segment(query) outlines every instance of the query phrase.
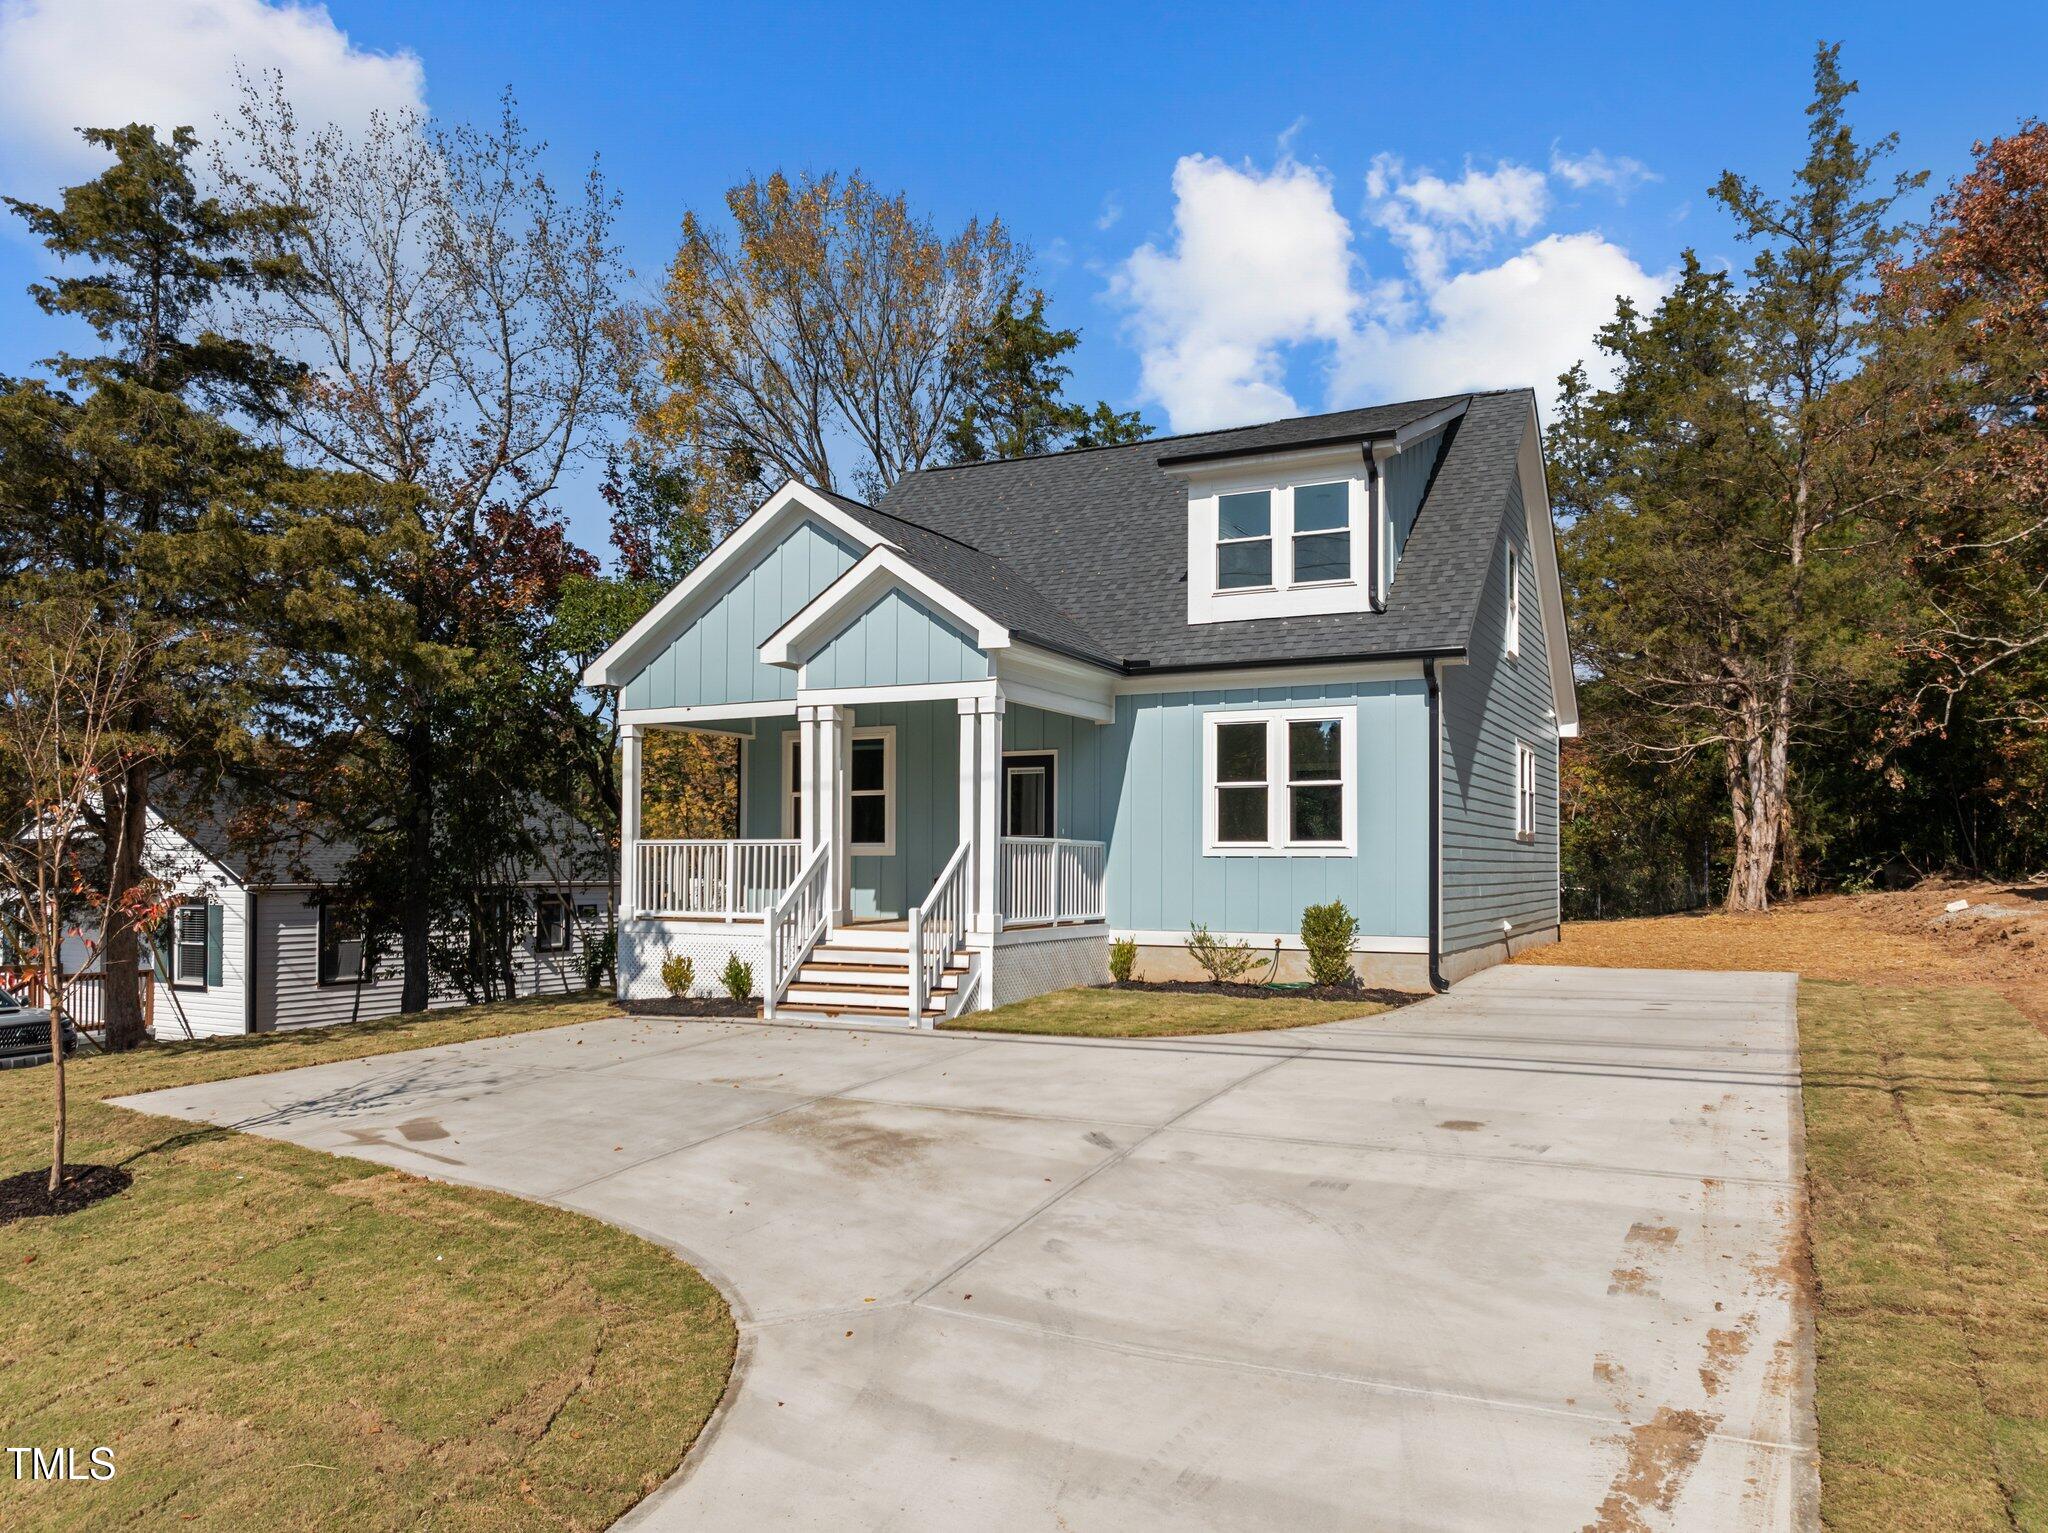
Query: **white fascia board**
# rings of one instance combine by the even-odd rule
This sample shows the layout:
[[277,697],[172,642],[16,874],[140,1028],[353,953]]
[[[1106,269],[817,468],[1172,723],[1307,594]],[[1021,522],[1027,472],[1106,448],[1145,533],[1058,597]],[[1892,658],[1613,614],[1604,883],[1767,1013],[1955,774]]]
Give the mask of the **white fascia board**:
[[[1115,679],[1112,689],[1119,695],[1243,689],[1340,681],[1373,681],[1421,679],[1424,663],[1417,658],[1380,661],[1254,667],[1178,672],[1150,672]],[[1437,661],[1441,665],[1455,662],[1444,656]]]
[[808,645],[827,640],[888,590],[902,589],[972,633],[978,646],[985,651],[1007,647],[1011,641],[1008,629],[908,562],[894,547],[881,542],[760,644],[758,652],[764,663],[792,668],[808,657]]
[[804,668],[799,667],[797,704],[824,706],[914,702],[997,696],[1000,688],[994,679],[959,682],[861,686],[838,688],[811,688],[805,685]]
[[1114,675],[1108,671],[1026,643],[1019,643],[997,657],[996,670],[1005,698],[1018,703],[1078,717],[1101,725],[1114,721]]
[[619,722],[623,725],[656,726],[680,725],[779,716],[794,716],[796,705],[795,700],[769,700],[753,702],[687,705],[619,710]]
[[790,479],[751,514],[694,571],[667,594],[583,672],[583,685],[594,687],[615,685],[614,677],[630,671],[635,660],[669,636],[718,595],[730,575],[744,566],[748,551],[803,515],[816,517],[863,548],[873,548],[882,541],[880,534],[807,486]]
[[1549,499],[1536,410],[1532,400],[1523,438],[1518,453],[1518,471],[1527,524],[1527,537],[1536,565],[1538,593],[1553,700],[1560,738],[1576,736],[1579,719],[1556,548],[1556,533]]
[[1465,414],[1469,405],[1469,399],[1462,399],[1430,415],[1398,428],[1393,437],[1393,449],[1397,452],[1436,433]]

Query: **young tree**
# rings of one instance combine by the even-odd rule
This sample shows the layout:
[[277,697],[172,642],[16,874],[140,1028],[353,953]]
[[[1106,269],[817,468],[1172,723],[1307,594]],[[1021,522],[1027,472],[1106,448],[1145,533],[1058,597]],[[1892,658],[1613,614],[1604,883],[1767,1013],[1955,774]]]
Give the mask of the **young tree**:
[[[125,816],[102,816],[98,802],[107,783],[119,781],[152,758],[157,736],[130,734],[133,721],[151,691],[149,654],[128,626],[104,623],[92,599],[77,594],[26,604],[11,599],[0,604],[0,825],[0,915],[11,947],[40,971],[49,1009],[54,1098],[52,1153],[48,1192],[54,1199],[66,1180],[67,1101],[63,1035],[68,1007],[60,961],[65,931],[75,918],[97,927],[103,952],[116,936],[134,937],[157,920],[162,910],[159,885],[145,876],[125,884],[109,898],[104,866],[142,862],[139,854],[121,843],[131,824]],[[115,976],[102,971],[109,1004]]]
[[763,488],[787,478],[875,496],[902,474],[938,459],[980,376],[987,329],[1024,278],[1026,259],[1000,221],[971,221],[949,238],[911,210],[904,195],[885,196],[859,175],[789,178],[779,174],[738,184],[725,197],[737,237],[731,239],[688,212],[661,301],[643,317],[641,429],[645,435],[704,464],[745,461]]
[[1870,350],[1872,321],[1859,308],[1898,238],[1891,210],[1923,178],[1907,175],[1874,189],[1875,167],[1894,142],[1858,143],[1844,113],[1854,85],[1841,79],[1835,47],[1817,54],[1806,153],[1789,196],[1774,199],[1730,172],[1713,191],[1757,253],[1742,287],[1687,258],[1675,290],[1647,317],[1625,305],[1598,339],[1619,369],[1612,388],[1592,391],[1581,369],[1567,375],[1552,447],[1559,503],[1572,520],[1565,539],[1581,662],[1630,702],[1629,749],[1676,763],[1714,752],[1726,783],[1734,841],[1726,903],[1731,910],[1763,910],[1793,818],[1790,784],[1794,747],[1894,682],[1906,594],[1886,547],[1893,482],[1891,437],[1848,386]]
[[[351,766],[320,795],[343,831],[383,867],[360,870],[358,894],[374,892],[401,937],[404,1009],[424,1009],[430,993],[437,858],[458,832],[444,817],[512,768],[470,753],[484,742],[529,765],[575,739],[574,686],[548,642],[548,615],[567,581],[594,566],[570,541],[552,499],[566,469],[590,453],[595,424],[615,408],[612,335],[621,262],[611,234],[616,203],[594,167],[573,199],[556,193],[509,100],[490,129],[441,128],[416,112],[374,116],[363,134],[302,127],[276,81],[244,80],[240,113],[221,146],[216,168],[237,210],[282,203],[306,210],[303,219],[252,238],[252,254],[295,264],[304,278],[290,290],[253,293],[236,311],[244,332],[302,361],[306,370],[275,419],[280,442],[298,462],[348,470],[410,495],[421,532],[419,557],[392,571],[385,591],[409,612],[407,645],[365,654],[334,653],[306,696],[321,705],[306,745],[317,759],[339,748]],[[508,857],[527,834],[516,819],[458,828],[461,838],[498,832]],[[522,712],[491,714],[516,694]]]
[[[0,575],[10,601],[23,604],[87,593],[100,625],[127,630],[139,672],[125,691],[133,710],[112,736],[134,748],[133,760],[105,771],[85,812],[93,831],[109,849],[103,903],[121,909],[146,878],[141,860],[155,774],[216,772],[249,751],[248,711],[259,668],[251,638],[235,614],[240,580],[223,560],[249,508],[265,502],[282,467],[209,409],[225,404],[260,418],[292,370],[273,353],[203,327],[208,310],[227,294],[279,291],[296,277],[288,262],[241,254],[247,242],[275,240],[296,221],[291,209],[254,201],[232,211],[197,192],[188,166],[196,141],[187,128],[161,140],[151,127],[132,126],[82,134],[115,158],[103,175],[65,191],[58,207],[7,201],[58,258],[87,267],[30,289],[45,311],[83,320],[109,348],[101,356],[53,358],[56,381],[0,380]],[[117,923],[103,949],[108,1047],[127,1048],[142,1039],[136,933]]]

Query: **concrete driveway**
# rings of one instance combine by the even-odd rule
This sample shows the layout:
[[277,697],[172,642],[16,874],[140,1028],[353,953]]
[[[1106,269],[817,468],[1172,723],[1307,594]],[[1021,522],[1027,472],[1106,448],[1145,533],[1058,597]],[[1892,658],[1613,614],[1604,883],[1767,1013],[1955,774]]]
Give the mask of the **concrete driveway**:
[[583,1209],[676,1249],[723,1286],[742,1325],[741,1362],[726,1403],[680,1474],[627,1520],[634,1528],[1003,1529],[1785,1529],[1811,1526],[1815,1500],[1807,1320],[1794,1260],[1800,1169],[1792,977],[1507,967],[1389,1016],[1310,1029],[1194,1041],[1122,1042],[886,1033],[628,1019],[151,1094],[129,1103]]

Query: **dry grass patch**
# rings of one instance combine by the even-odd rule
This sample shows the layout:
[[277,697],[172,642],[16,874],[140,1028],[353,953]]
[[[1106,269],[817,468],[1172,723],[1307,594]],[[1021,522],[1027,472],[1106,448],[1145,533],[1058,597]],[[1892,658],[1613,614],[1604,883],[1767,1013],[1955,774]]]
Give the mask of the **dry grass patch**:
[[[534,1002],[293,1036],[154,1048],[133,1056],[79,1061],[74,1070],[73,1157],[125,1165],[135,1176],[128,1192],[74,1215],[11,1225],[0,1265],[0,1381],[12,1444],[114,1448],[119,1475],[107,1484],[8,1485],[0,1493],[0,1522],[11,1528],[99,1528],[130,1523],[208,1528],[604,1528],[671,1473],[723,1392],[736,1337],[723,1300],[701,1276],[656,1247],[593,1220],[492,1192],[439,1185],[364,1163],[107,1106],[100,1097],[589,1019],[615,1009],[597,1000]],[[0,1074],[0,1175],[39,1163],[47,1148],[47,1070]]]
[[1372,1016],[1390,1009],[1385,1003],[1369,1001],[1348,1002],[1286,998],[1256,998],[1183,992],[1077,988],[1051,992],[987,1012],[967,1014],[942,1026],[962,1030],[1032,1033],[1095,1037],[1181,1037],[1281,1029]]
[[1814,1262],[1818,1288],[1818,1401],[1824,1524],[1835,1530],[1999,1530],[2048,1528],[2048,1074],[2048,1043],[2009,1003],[1984,988],[1903,989],[1809,982],[1801,987],[1801,1027]]

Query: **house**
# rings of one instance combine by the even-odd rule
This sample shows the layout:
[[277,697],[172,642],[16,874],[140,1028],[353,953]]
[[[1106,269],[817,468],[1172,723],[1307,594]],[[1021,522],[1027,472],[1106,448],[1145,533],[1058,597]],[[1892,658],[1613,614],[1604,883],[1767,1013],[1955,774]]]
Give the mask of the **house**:
[[[1141,977],[1187,976],[1190,923],[1274,952],[1281,976],[1300,973],[1298,926],[1304,905],[1341,899],[1362,924],[1354,965],[1368,982],[1419,989],[1455,980],[1559,933],[1557,743],[1576,729],[1576,710],[1534,396],[1515,390],[1428,399],[1119,446],[906,474],[875,507],[793,482],[781,488],[586,672],[586,683],[616,690],[622,724],[625,809],[619,976],[622,998],[658,996],[663,958],[691,955],[702,991],[732,951],[752,963],[766,1014],[933,1020],[1104,977],[1111,937],[1136,939]],[[712,730],[740,739],[741,837],[722,841],[648,841],[639,834],[640,749],[647,730]]]
[[[251,852],[228,833],[225,814],[212,806],[167,804],[152,816],[146,857],[152,873],[175,891],[176,901],[148,949],[155,982],[150,1004],[152,1033],[159,1040],[277,1031],[392,1015],[399,1011],[402,984],[396,947],[368,963],[361,934],[328,906],[323,892],[337,884],[354,853],[344,842],[307,840],[287,854]],[[610,850],[593,832],[565,825],[547,841],[552,853],[503,894],[515,994],[573,993],[585,989],[585,943],[610,928],[612,903]],[[460,990],[437,984],[431,1006],[463,1005]]]

